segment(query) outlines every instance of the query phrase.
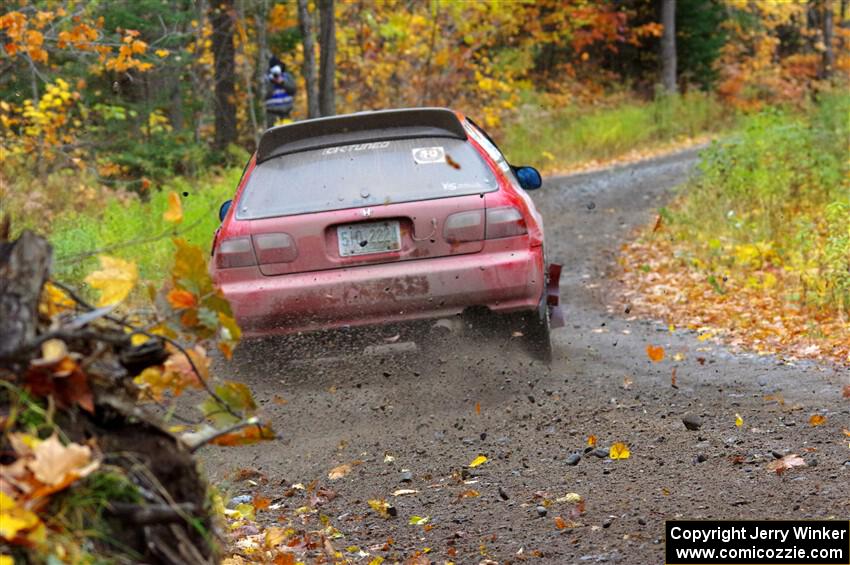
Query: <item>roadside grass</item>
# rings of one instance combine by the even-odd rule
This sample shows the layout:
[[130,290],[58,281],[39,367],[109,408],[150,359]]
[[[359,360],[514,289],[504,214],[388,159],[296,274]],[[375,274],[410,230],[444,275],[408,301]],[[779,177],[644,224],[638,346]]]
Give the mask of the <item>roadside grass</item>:
[[721,104],[714,96],[700,92],[692,92],[679,96],[660,95],[654,100],[647,103],[628,101],[611,106],[590,107],[578,106],[555,107],[548,109],[541,105],[538,97],[533,97],[524,105],[515,122],[504,127],[502,148],[512,163],[534,165],[545,171],[551,171],[590,161],[606,161],[635,150],[649,150],[662,145],[710,134],[724,132],[733,128],[737,120],[737,113]]
[[[171,237],[177,235],[205,248],[209,246],[215,230],[219,226],[218,209],[222,202],[232,197],[241,174],[241,168],[233,168],[215,172],[204,178],[193,180],[176,178],[167,183],[146,202],[134,198],[126,202],[108,198],[96,214],[68,214],[57,219],[48,237],[54,248],[54,272],[58,279],[78,282],[97,266],[97,254],[102,253],[135,261],[139,269],[139,275],[142,280],[159,282],[169,269],[174,253]],[[184,218],[178,226],[163,220],[169,192],[175,192],[181,196]]]
[[[691,245],[696,264],[707,270],[741,272],[750,276],[759,271],[777,270],[787,285],[788,298],[814,306],[850,312],[850,234],[847,229],[850,212],[850,138],[850,94],[825,94],[804,116],[773,108],[746,119],[738,133],[712,145],[703,155],[700,175],[686,187],[681,205],[671,214],[678,239]],[[774,276],[750,282],[770,286],[775,285]]]
[[847,225],[850,218],[850,95],[842,92],[825,93],[804,113],[771,108],[744,119],[736,133],[716,142],[701,155],[700,175],[690,181],[670,207],[660,210],[660,217],[644,236],[624,247],[621,259],[626,300],[652,316],[706,331],[721,331],[735,342],[765,353],[778,353],[791,357],[830,357],[850,364],[850,232]]

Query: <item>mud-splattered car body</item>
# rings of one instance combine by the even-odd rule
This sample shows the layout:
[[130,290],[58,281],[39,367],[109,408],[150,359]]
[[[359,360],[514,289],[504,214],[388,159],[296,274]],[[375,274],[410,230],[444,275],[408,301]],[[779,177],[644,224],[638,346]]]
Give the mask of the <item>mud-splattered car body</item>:
[[243,175],[231,206],[223,208],[222,223],[213,242],[212,276],[230,302],[247,336],[276,334],[447,317],[474,307],[500,313],[526,313],[545,320],[547,345],[549,306],[557,305],[556,283],[547,288],[543,230],[540,216],[515,172],[486,134],[463,115],[446,109],[430,108],[362,113],[300,122],[267,130]]

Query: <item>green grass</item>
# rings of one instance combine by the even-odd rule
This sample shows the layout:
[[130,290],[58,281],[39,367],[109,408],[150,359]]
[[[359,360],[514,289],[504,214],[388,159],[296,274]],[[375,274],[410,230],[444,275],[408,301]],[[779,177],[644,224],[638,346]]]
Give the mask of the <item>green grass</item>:
[[682,199],[673,216],[673,225],[680,239],[688,242],[699,262],[712,271],[736,270],[749,274],[773,270],[782,274],[788,293],[803,298],[807,304],[850,311],[850,233],[847,229],[847,220],[850,215],[850,163],[848,155],[850,96],[837,92],[824,95],[804,113],[771,108],[745,119],[736,133],[713,145],[702,154],[701,175],[686,185]]
[[660,96],[650,103],[627,102],[611,107],[588,108],[576,106],[543,110],[533,104],[526,104],[515,122],[504,128],[502,148],[513,163],[534,165],[544,169],[556,169],[592,160],[608,160],[637,149],[647,149],[679,139],[728,130],[735,124],[736,117],[734,112],[726,108],[713,96],[697,92],[679,96]]
[[[133,200],[125,204],[116,199],[108,199],[97,214],[70,212],[59,217],[48,236],[54,248],[54,275],[57,279],[77,284],[98,265],[96,256],[97,252],[134,261],[138,264],[140,279],[159,283],[169,270],[174,252],[171,236],[177,235],[205,248],[209,247],[214,233],[219,224],[218,210],[222,202],[232,197],[242,172],[240,168],[231,168],[202,180],[173,179],[153,195],[148,202]],[[183,222],[176,226],[165,221],[162,216],[167,206],[167,194],[173,191],[181,195],[184,217]]]

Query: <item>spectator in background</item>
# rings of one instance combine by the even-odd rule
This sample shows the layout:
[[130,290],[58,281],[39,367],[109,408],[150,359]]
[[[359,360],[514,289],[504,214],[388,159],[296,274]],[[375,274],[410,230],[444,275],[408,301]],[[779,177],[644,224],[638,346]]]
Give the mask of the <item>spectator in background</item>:
[[265,102],[267,121],[267,127],[273,127],[278,120],[288,118],[294,105],[294,97],[296,90],[295,79],[286,69],[285,64],[273,56],[270,60],[267,78],[269,82],[268,91]]

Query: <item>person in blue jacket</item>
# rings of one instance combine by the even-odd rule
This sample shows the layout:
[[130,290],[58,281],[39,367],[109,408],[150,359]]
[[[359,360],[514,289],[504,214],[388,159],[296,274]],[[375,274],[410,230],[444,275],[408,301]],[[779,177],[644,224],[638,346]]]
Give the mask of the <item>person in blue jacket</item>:
[[285,64],[275,57],[271,57],[267,77],[269,83],[265,102],[267,121],[267,127],[273,127],[278,119],[288,118],[294,105],[294,97],[296,90],[295,80],[291,73],[287,72]]

